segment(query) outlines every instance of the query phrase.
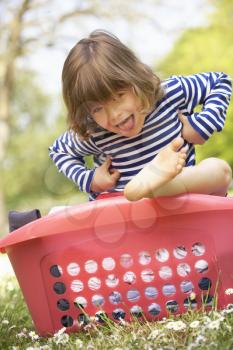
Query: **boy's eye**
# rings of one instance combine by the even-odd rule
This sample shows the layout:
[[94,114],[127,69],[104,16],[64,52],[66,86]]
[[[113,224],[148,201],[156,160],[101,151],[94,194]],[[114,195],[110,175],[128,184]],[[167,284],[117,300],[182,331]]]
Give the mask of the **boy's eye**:
[[125,92],[119,92],[115,94],[113,98],[113,100],[117,100],[121,98],[125,95]]
[[100,110],[101,112],[102,106],[97,106],[99,107],[94,107],[91,112],[93,114],[98,113]]

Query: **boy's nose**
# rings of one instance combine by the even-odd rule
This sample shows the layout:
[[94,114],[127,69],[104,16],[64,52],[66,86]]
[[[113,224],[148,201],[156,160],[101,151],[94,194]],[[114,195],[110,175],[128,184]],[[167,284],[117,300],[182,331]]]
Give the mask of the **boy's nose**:
[[119,123],[121,121],[123,113],[121,109],[118,106],[114,105],[116,106],[111,106],[108,111],[108,116],[109,120],[111,123],[111,124],[115,125]]

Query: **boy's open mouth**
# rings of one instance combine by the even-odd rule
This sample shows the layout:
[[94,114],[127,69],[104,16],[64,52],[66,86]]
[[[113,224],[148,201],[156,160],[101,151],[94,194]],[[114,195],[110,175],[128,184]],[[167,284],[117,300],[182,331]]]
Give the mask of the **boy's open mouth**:
[[117,125],[118,128],[123,131],[127,131],[131,130],[134,126],[134,114],[131,114],[130,116]]

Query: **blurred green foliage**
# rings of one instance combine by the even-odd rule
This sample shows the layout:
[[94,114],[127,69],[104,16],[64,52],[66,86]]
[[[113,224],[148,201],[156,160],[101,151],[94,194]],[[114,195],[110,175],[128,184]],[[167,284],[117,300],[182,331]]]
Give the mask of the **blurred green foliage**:
[[[33,207],[39,207],[44,213],[53,205],[76,203],[87,199],[85,195],[81,195],[75,185],[58,172],[48,155],[48,148],[58,135],[66,129],[66,112],[62,104],[62,100],[59,96],[56,102],[60,99],[61,103],[60,112],[54,112],[51,99],[44,93],[42,87],[39,87],[33,72],[22,72],[18,74],[12,103],[11,136],[6,159],[4,165],[3,179],[6,191],[6,204],[8,209],[16,209],[25,210]],[[216,0],[217,9],[205,27],[187,30],[178,41],[171,52],[156,69],[163,78],[172,75],[181,74],[185,75],[205,71],[223,71],[233,76],[233,0]],[[232,138],[233,130],[232,118],[233,106],[229,109],[225,130],[220,134],[216,134],[204,145],[197,148],[198,160],[211,156],[216,156],[227,160],[233,166]]]
[[51,197],[48,206],[64,200],[64,196],[74,194],[77,190],[74,185],[61,174],[58,173],[53,163],[48,156],[48,148],[57,136],[65,130],[65,110],[61,104],[60,115],[56,115],[53,110],[52,101],[42,90],[36,82],[36,76],[31,72],[21,72],[18,73],[12,101],[11,135],[6,158],[3,167],[4,171],[3,175],[3,179],[6,192],[6,203],[7,209],[14,209],[27,210],[36,205],[40,198]]
[[[178,41],[170,53],[161,63],[156,70],[162,72],[163,78],[173,75],[181,74],[186,75],[200,72],[217,71],[222,71],[233,77],[233,0],[218,0],[213,2],[216,4],[216,10],[211,16],[205,27],[187,30]],[[197,146],[197,161],[209,157],[219,157],[228,161],[233,169],[233,154],[232,149],[233,137],[232,139],[233,131],[233,104],[231,100],[230,108],[228,110],[225,128],[221,133],[216,133],[202,146]]]

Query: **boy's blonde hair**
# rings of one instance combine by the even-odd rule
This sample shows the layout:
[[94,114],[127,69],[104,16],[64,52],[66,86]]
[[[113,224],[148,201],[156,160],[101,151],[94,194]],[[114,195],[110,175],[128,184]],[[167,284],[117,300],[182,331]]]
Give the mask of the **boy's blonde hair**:
[[142,109],[147,114],[154,106],[157,101],[163,96],[163,92],[160,79],[155,75],[149,67],[141,62],[130,49],[123,44],[117,37],[103,30],[96,30],[90,34],[90,36],[79,41],[70,51],[65,61],[62,73],[63,93],[64,100],[68,110],[68,123],[70,128],[79,134],[82,138],[88,138],[91,134],[97,130],[97,125],[90,116],[90,109],[94,102],[98,102],[102,103],[110,99],[118,91],[125,88],[132,88],[141,101]]

